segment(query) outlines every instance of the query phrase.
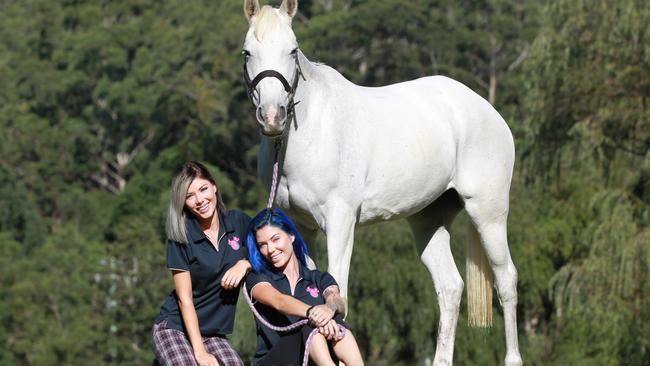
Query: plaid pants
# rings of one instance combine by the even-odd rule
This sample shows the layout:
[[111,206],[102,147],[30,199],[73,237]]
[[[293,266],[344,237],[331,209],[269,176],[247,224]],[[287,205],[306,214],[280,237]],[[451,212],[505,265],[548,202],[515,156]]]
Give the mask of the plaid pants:
[[[154,325],[152,330],[154,354],[162,366],[199,366],[195,358],[192,346],[185,334],[179,330],[166,328],[166,320]],[[220,366],[245,366],[237,353],[231,346],[225,337],[204,337],[203,342],[207,352],[215,356]]]

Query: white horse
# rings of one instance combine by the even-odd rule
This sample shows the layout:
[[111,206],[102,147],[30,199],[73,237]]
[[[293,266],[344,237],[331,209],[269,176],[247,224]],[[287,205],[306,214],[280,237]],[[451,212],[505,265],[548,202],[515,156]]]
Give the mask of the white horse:
[[309,244],[319,227],[326,234],[329,271],[338,281],[345,297],[347,288],[355,225],[406,217],[413,231],[421,259],[431,274],[438,298],[440,317],[434,365],[452,364],[455,333],[463,287],[463,282],[454,262],[450,248],[450,224],[462,207],[466,209],[472,222],[468,256],[468,293],[471,325],[486,326],[491,324],[492,298],[492,274],[496,279],[496,286],[504,314],[507,349],[505,365],[522,365],[518,347],[516,317],[517,294],[516,289],[517,273],[508,250],[506,228],[509,205],[509,191],[514,161],[513,138],[504,120],[488,102],[459,82],[439,75],[377,88],[362,87],[351,83],[331,67],[310,62],[300,51],[290,23],[297,10],[297,0],[284,0],[279,9],[266,6],[260,8],[258,0],[244,0],[244,11],[250,23],[244,44],[246,82],[263,136],[259,152],[258,175],[270,185],[276,137],[284,141],[280,153],[280,174],[276,203],[294,217]]

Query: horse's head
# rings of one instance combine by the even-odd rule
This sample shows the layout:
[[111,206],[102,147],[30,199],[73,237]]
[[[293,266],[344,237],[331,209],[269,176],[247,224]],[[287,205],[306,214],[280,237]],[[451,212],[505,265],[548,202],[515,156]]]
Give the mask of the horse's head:
[[293,98],[300,74],[300,70],[298,62],[298,47],[295,35],[291,27],[291,21],[297,10],[297,0],[284,0],[279,9],[266,6],[260,8],[258,0],[244,0],[244,11],[249,21],[249,28],[244,42],[243,51],[245,59],[244,73],[249,96],[256,109],[256,117],[263,134],[270,136],[282,135],[293,108]]

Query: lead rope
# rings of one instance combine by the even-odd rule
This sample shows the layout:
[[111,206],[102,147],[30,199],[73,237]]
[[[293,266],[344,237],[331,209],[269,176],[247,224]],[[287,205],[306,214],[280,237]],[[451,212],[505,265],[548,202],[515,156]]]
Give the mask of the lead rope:
[[[282,327],[276,326],[268,322],[256,309],[249,295],[246,284],[245,282],[243,283],[244,297],[246,301],[257,320],[270,329],[279,332],[287,332],[299,328],[308,324],[308,319],[303,319],[287,326]],[[282,142],[279,137],[275,142],[275,146],[273,172],[271,187],[267,208],[272,208],[276,193],[278,169],[278,157]],[[305,343],[305,348],[302,365],[307,366],[309,359],[309,351],[313,337],[318,332],[318,328],[314,328],[310,333]],[[344,337],[346,333],[346,329],[342,325],[338,325],[339,329],[339,336]]]
[[274,146],[274,160],[272,180],[269,199],[267,206],[268,209],[272,208],[274,201],[276,193],[277,185],[277,181],[279,161],[278,156],[279,158],[279,152],[281,148],[282,142],[281,138],[276,138]]

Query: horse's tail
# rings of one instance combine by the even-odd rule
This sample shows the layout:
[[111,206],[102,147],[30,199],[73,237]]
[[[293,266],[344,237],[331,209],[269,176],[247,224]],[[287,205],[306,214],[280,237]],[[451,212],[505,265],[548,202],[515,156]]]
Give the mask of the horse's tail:
[[486,253],[480,242],[479,235],[471,221],[468,225],[467,254],[466,266],[467,276],[468,320],[469,326],[480,327],[490,327],[492,324],[492,294],[493,282],[492,271],[487,258]]

